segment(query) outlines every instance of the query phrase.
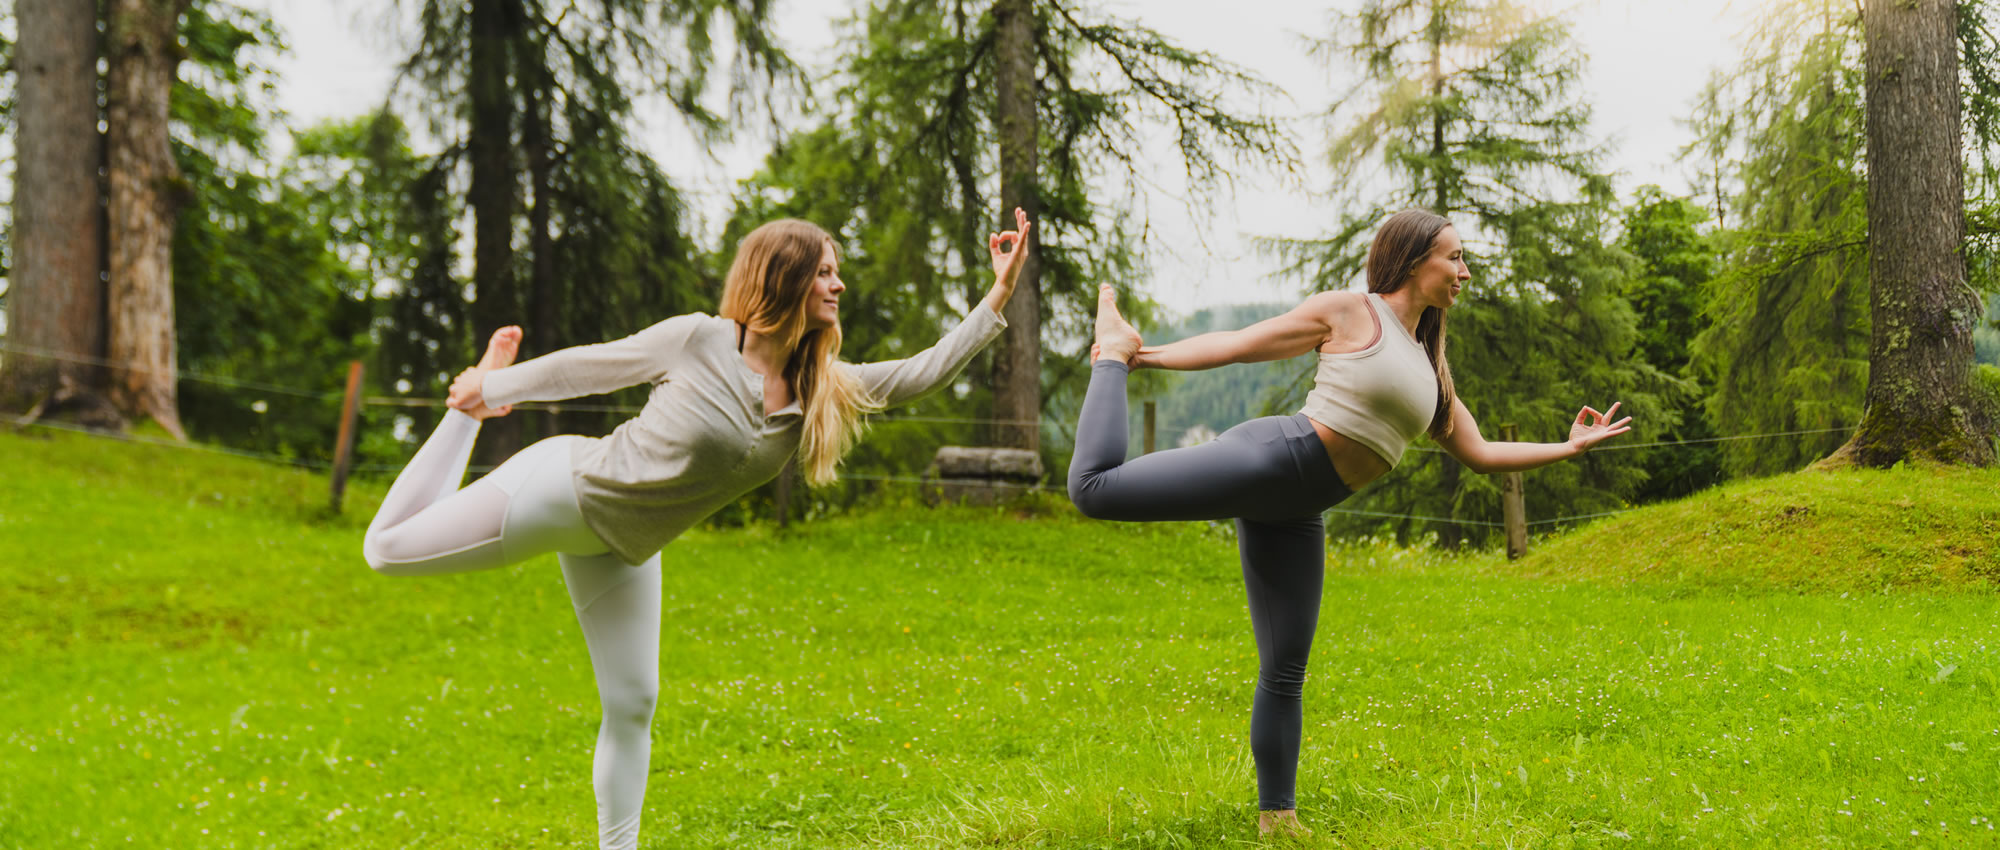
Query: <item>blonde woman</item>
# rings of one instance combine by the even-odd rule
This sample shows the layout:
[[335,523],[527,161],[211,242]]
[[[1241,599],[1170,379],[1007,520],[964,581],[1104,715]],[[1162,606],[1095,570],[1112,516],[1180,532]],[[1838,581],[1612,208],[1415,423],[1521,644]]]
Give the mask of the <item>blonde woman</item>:
[[[855,365],[841,361],[839,254],[829,234],[811,223],[789,219],[765,224],[744,238],[729,270],[718,317],[697,313],[673,317],[622,340],[567,349],[512,366],[522,334],[518,326],[496,331],[481,362],[456,377],[444,419],[396,480],[366,532],[363,548],[368,564],[383,575],[418,576],[491,569],[555,551],[589,650],[603,711],[593,770],[602,848],[635,848],[649,757],[649,727],[657,691],[662,546],[733,499],[772,478],[796,454],[810,483],[832,482],[839,461],[858,435],[861,415],[919,397],[944,385],[1006,325],[1000,313],[1013,294],[1031,224],[1017,208],[1017,229],[988,238],[996,281],[973,313],[929,350],[904,360]],[[531,445],[470,486],[460,487],[481,420],[508,413],[515,403],[573,398],[640,384],[653,386],[644,410],[605,437],[556,436]]]

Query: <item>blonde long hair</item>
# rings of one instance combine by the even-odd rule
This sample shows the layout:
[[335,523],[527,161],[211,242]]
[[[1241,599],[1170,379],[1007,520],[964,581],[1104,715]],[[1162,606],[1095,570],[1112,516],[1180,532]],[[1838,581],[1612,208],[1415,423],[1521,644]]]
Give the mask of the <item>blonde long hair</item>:
[[824,229],[803,220],[785,219],[762,224],[742,240],[725,279],[719,315],[742,323],[748,330],[773,337],[792,352],[782,375],[800,398],[805,415],[799,461],[808,483],[817,487],[835,481],[838,464],[862,432],[862,415],[880,410],[883,404],[838,364],[842,337],[840,326],[807,332],[807,304],[825,248],[833,244]]
[[[1451,221],[1426,210],[1412,208],[1398,212],[1385,220],[1374,236],[1366,262],[1368,292],[1386,294],[1400,290],[1409,280],[1417,266],[1427,258],[1439,234]],[[1451,412],[1456,390],[1446,356],[1446,319],[1443,309],[1428,306],[1420,316],[1415,336],[1423,346],[1434,368],[1438,384],[1438,397],[1432,420],[1427,430],[1434,439],[1448,438],[1453,430]]]

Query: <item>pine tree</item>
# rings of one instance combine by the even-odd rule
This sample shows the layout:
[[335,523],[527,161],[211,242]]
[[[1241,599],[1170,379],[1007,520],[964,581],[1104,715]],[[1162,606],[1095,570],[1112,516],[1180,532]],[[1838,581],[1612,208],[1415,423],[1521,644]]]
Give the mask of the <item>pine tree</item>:
[[[1816,0],[1768,16],[1759,23],[1744,65],[1716,77],[1693,118],[1701,139],[1686,153],[1715,178],[1713,190],[1728,227],[1717,234],[1724,251],[1723,272],[1711,283],[1707,310],[1712,325],[1696,340],[1696,367],[1715,384],[1706,408],[1716,428],[1730,434],[1788,433],[1784,438],[1734,441],[1724,445],[1724,468],[1732,474],[1765,474],[1799,468],[1836,450],[1862,420],[1864,393],[1870,380],[1871,294],[1862,24],[1853,4]],[[1991,11],[1977,2],[1956,4],[1957,49],[1965,70],[1959,91],[1968,146],[1967,237],[1961,244],[1974,283],[1988,287],[1996,230],[1982,223],[1995,198],[1993,146],[2000,133],[2000,87],[1995,80]]]
[[1957,7],[1953,0],[1904,0],[1869,3],[1865,11],[1867,94],[1868,227],[1872,329],[1865,413],[1853,437],[1829,460],[1883,468],[1911,457],[1982,466],[1994,463],[1993,416],[1975,390],[1972,371],[1972,329],[1983,317],[1983,301],[1966,283],[1963,161]]

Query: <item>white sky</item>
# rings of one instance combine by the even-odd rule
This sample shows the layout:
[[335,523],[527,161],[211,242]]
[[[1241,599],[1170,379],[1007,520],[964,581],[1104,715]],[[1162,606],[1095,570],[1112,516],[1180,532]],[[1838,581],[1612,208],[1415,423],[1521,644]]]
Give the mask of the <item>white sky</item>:
[[[1341,0],[1110,0],[1099,7],[1120,18],[1135,19],[1176,41],[1246,67],[1283,88],[1291,102],[1275,107],[1295,119],[1294,136],[1309,167],[1305,187],[1285,186],[1268,174],[1241,173],[1234,194],[1195,210],[1185,201],[1177,159],[1164,135],[1150,143],[1159,171],[1148,179],[1141,208],[1151,226],[1152,293],[1178,313],[1226,303],[1296,299],[1299,283],[1273,278],[1275,264],[1253,252],[1249,240],[1259,236],[1313,236],[1329,228],[1338,212],[1322,194],[1330,187],[1323,151],[1324,125],[1312,117],[1328,107],[1336,91],[1333,73],[1305,55],[1304,40],[1327,34],[1330,8]],[[1741,22],[1758,0],[1584,0],[1570,8],[1576,34],[1591,59],[1584,96],[1596,109],[1593,138],[1610,139],[1621,192],[1648,182],[1685,192],[1688,181],[1673,156],[1692,136],[1679,122],[1712,69],[1735,62]],[[295,125],[362,114],[381,103],[403,46],[389,30],[390,0],[244,0],[272,14],[292,47],[276,64],[279,103]],[[699,208],[708,239],[714,239],[738,181],[753,174],[771,143],[769,137],[744,133],[727,148],[704,155],[658,104],[642,105],[640,136]],[[782,42],[816,79],[825,74],[836,54],[832,24],[856,6],[855,0],[778,0],[774,16]]]

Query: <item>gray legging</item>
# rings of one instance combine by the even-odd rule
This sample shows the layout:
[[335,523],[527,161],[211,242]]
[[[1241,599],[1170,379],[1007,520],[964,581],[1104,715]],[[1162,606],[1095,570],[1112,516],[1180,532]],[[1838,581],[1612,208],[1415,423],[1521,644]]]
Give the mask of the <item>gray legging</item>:
[[1096,360],[1078,423],[1068,485],[1069,495],[1082,513],[1093,518],[1126,521],[1235,519],[1250,612],[1260,658],[1259,678],[1251,717],[1251,745],[1257,768],[1261,810],[1295,809],[1295,784],[1302,726],[1302,688],[1321,598],[1325,554],[1322,512],[1353,492],[1339,478],[1306,416],[1260,418],[1237,425],[1207,444],[1125,459],[1127,442],[1126,365],[1112,360]]

